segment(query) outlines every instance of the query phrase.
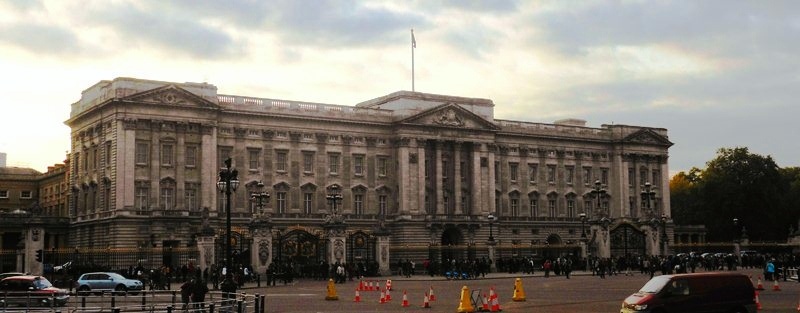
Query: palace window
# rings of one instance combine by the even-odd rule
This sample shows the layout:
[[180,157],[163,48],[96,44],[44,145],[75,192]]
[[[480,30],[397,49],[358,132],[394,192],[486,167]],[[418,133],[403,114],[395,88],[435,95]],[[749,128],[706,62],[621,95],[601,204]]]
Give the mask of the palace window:
[[161,191],[161,208],[164,210],[171,210],[175,208],[175,191],[174,184],[170,183],[166,183],[162,182]]
[[532,195],[529,198],[530,216],[533,217],[538,217],[539,215],[539,206],[538,202],[539,202],[538,196]]
[[592,183],[591,178],[592,174],[592,168],[590,167],[584,167],[583,170],[583,183],[584,185],[588,185]]
[[511,216],[515,217],[519,216],[519,200],[518,195],[512,195],[510,199],[510,204]]
[[377,160],[378,175],[384,177],[387,175],[387,171],[388,159],[385,157],[378,157]]
[[232,152],[232,148],[228,147],[220,147],[218,151],[218,163],[219,168],[226,168],[226,166],[224,162],[229,158],[231,158]]
[[[135,163],[138,165],[146,165],[148,164],[149,156],[149,144],[145,142],[138,142],[136,143],[135,154]],[[76,156],[76,160],[78,159]]]
[[188,184],[185,188],[184,195],[184,205],[188,210],[197,211],[199,208],[197,198],[197,189],[193,186],[192,186]]
[[353,202],[354,207],[354,211],[355,215],[359,215],[359,216],[364,214],[364,195],[362,194],[354,194],[354,204]]
[[509,163],[509,175],[511,182],[516,182],[518,179],[518,163]]
[[363,169],[364,161],[364,156],[362,155],[354,155],[353,158],[353,163],[354,175],[359,176],[365,175],[364,174],[364,167]]
[[339,154],[329,154],[328,166],[329,170],[329,174],[334,175],[338,174],[339,170]]
[[609,169],[607,168],[602,168],[601,171],[601,183],[604,185],[608,185],[609,177]]
[[536,164],[528,164],[528,178],[530,183],[536,183],[537,179],[538,171],[538,165]]
[[197,164],[197,155],[198,147],[195,145],[188,145],[186,146],[185,155],[185,166],[188,167],[195,167]]
[[9,198],[9,194],[8,190],[0,190],[0,199],[7,199]]
[[276,171],[281,172],[286,172],[287,170],[287,152],[285,151],[276,151],[275,158],[275,165]]
[[572,166],[567,166],[565,169],[565,179],[567,184],[573,184],[574,176],[574,167]]
[[148,210],[149,205],[148,200],[149,196],[149,188],[142,186],[137,186],[135,189],[135,207],[140,211],[144,211]]
[[557,210],[556,203],[556,199],[548,199],[548,208],[549,216],[552,217],[557,217]]
[[111,152],[112,146],[112,145],[110,141],[109,141],[105,143],[105,148],[104,150],[105,154],[105,158],[104,163],[106,167],[112,166],[111,165],[111,158],[112,150]]
[[555,183],[556,179],[556,166],[554,165],[548,165],[547,168],[547,175],[548,183],[552,183],[551,184]]
[[164,166],[171,166],[173,165],[174,153],[174,148],[173,144],[169,143],[167,144],[162,144],[161,147],[161,165]]
[[258,170],[260,166],[260,149],[248,149],[248,157],[249,169],[252,170]]
[[276,192],[276,205],[277,213],[286,213],[287,206],[286,199],[286,192],[282,191],[280,192]]
[[385,195],[380,195],[378,196],[379,208],[379,215],[381,215],[385,216],[387,213],[387,196]]
[[303,203],[304,213],[307,214],[311,214],[313,210],[313,193],[307,192],[303,194],[304,200],[303,198]]
[[32,191],[21,191],[20,196],[21,199],[31,199],[32,197]]
[[313,168],[314,164],[314,153],[312,152],[303,152],[303,172],[306,174],[313,174],[314,172]]
[[575,201],[574,196],[568,196],[566,201],[567,209],[567,217],[572,218],[576,217],[575,210],[576,212],[575,205]]

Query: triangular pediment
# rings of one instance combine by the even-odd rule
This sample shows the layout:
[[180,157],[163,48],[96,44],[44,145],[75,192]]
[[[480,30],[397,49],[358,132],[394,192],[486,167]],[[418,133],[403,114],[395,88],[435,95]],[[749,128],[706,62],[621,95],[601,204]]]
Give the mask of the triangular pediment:
[[659,134],[653,130],[648,128],[644,128],[633,133],[624,138],[622,141],[626,143],[632,143],[650,145],[654,145],[671,146],[674,144],[665,137]]
[[399,124],[408,125],[415,125],[436,127],[455,128],[480,129],[489,130],[500,130],[495,124],[465,109],[456,104],[450,103],[446,103],[414,115],[410,116],[399,121]]
[[175,85],[170,84],[165,86],[137,93],[123,98],[123,100],[133,101],[143,103],[147,103],[182,106],[205,108],[210,108],[217,109],[218,105],[199,96]]

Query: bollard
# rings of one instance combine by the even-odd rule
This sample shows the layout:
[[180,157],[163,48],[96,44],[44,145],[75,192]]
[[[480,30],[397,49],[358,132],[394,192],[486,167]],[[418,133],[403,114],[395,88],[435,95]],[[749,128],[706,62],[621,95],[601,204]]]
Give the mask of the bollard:
[[260,300],[261,306],[261,311],[257,313],[264,313],[265,311],[265,301],[266,295],[263,295],[261,298],[261,302]]
[[116,307],[115,306],[112,310],[112,313],[120,313],[120,308]]
[[84,295],[81,299],[81,307],[84,308],[86,307],[86,296]]
[[111,305],[110,305],[112,308],[116,306],[115,304],[116,302],[116,292],[112,291],[111,294]]
[[241,300],[237,300],[237,313],[244,313],[243,308],[243,301]]
[[171,305],[169,306],[167,306],[167,313],[172,313],[173,311],[173,306]]
[[172,291],[172,304],[175,304],[176,302],[177,291]]
[[142,291],[141,296],[141,311],[144,311],[146,307],[146,292],[144,291]]
[[214,313],[215,306],[215,302],[214,304],[213,302],[209,304],[209,313]]
[[257,287],[260,287],[260,274],[258,274],[256,275]]
[[256,294],[254,300],[254,312],[258,313],[259,311],[260,313],[260,303],[259,298],[260,300],[260,295],[258,294]]

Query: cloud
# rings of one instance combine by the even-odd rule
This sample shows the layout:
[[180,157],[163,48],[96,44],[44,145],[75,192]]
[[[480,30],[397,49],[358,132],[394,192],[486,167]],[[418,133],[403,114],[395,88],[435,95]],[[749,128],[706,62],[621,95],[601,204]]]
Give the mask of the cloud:
[[35,54],[61,56],[78,53],[82,51],[81,42],[73,31],[56,25],[49,25],[36,22],[23,22],[4,25],[0,25],[0,41],[1,41],[28,51]]
[[204,59],[211,59],[231,57],[242,54],[242,49],[237,41],[220,27],[206,24],[202,16],[189,16],[178,11],[162,10],[161,6],[145,7],[127,3],[105,5],[86,16],[90,19],[89,24],[98,28],[108,28],[112,30],[117,40],[125,43],[124,47],[129,48],[132,43],[141,45],[145,47],[152,46]]

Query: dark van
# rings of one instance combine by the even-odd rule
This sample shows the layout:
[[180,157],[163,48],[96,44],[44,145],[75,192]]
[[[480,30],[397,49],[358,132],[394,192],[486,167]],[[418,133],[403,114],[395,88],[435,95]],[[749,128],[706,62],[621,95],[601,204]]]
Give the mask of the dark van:
[[621,313],[642,312],[664,313],[673,312],[689,313],[694,312],[756,313],[755,290],[748,276],[743,274],[715,272],[713,273],[700,273],[657,276],[648,281],[639,291],[626,298],[622,304]]

